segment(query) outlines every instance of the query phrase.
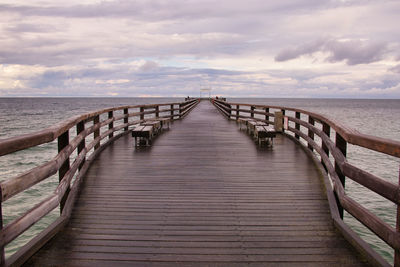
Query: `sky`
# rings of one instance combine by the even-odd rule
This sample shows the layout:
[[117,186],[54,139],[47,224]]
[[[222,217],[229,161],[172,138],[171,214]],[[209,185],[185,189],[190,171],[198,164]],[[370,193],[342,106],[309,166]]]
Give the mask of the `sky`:
[[198,96],[201,88],[212,89],[211,94],[232,97],[287,97],[310,98],[400,98],[400,0],[394,0],[218,0],[118,0],[114,1],[80,0],[59,1],[53,0],[0,0],[0,97],[133,97],[148,96],[163,97]]

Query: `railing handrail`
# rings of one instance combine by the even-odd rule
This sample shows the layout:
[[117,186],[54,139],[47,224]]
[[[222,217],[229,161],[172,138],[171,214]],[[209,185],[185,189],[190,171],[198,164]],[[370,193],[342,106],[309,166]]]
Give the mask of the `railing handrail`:
[[[62,227],[70,216],[71,209],[82,177],[85,173],[93,159],[109,144],[118,138],[130,132],[129,126],[135,125],[149,119],[168,118],[173,121],[183,118],[199,103],[200,99],[188,99],[184,102],[123,106],[103,109],[75,116],[40,131],[15,137],[0,140],[0,156],[46,143],[52,142],[58,138],[58,154],[47,162],[13,178],[0,182],[0,266],[21,263],[42,245]],[[2,203],[21,192],[57,173],[59,172],[60,182],[55,191],[28,211],[4,226],[3,222]],[[24,246],[7,260],[4,259],[4,246],[9,243],[58,206],[61,205],[61,213],[59,218],[50,226]],[[69,132],[74,126],[77,130],[77,135],[70,141]],[[70,155],[77,150],[78,155],[70,165]],[[85,138],[93,133],[93,140],[86,145]],[[85,129],[85,123],[93,121],[93,125]],[[107,130],[100,134],[100,128],[108,126]],[[138,116],[137,120],[129,121],[129,117]],[[138,112],[129,113],[129,109],[139,109]],[[114,126],[114,121],[122,121],[120,125]],[[109,116],[100,121],[101,114]],[[122,111],[124,114],[114,114],[115,111]],[[114,137],[114,132],[123,130]],[[99,143],[106,138],[108,138],[106,143]],[[87,155],[90,150],[94,150],[88,157]],[[169,108],[159,109],[164,106]],[[166,114],[160,116],[160,112]],[[75,181],[72,181],[76,174]]]
[[[260,109],[268,108],[272,109],[293,111],[308,115],[321,122],[324,122],[328,124],[345,139],[346,142],[363,147],[377,151],[383,153],[396,157],[400,158],[400,141],[370,135],[362,133],[341,123],[334,119],[327,116],[301,109],[282,106],[269,105],[251,104],[245,103],[227,102],[230,106],[235,105],[253,107]],[[225,102],[217,99],[212,100],[220,103]],[[235,108],[230,110],[235,111]]]
[[[74,116],[59,123],[51,126],[43,130],[18,136],[2,139],[0,139],[0,156],[1,156],[38,145],[54,141],[57,138],[68,129],[74,127],[77,123],[107,112],[128,109],[141,108],[147,109],[154,108],[157,106],[163,106],[178,105],[183,102],[173,102],[171,103],[154,104],[138,105],[128,105],[115,107],[111,107],[99,110],[92,111],[79,115]],[[183,103],[189,102],[193,102],[193,100],[189,100]]]
[[[232,103],[217,99],[211,99],[212,103],[229,119],[249,118],[273,124],[276,118],[272,121],[268,118],[275,117],[274,113],[269,113],[270,109],[282,111],[289,122],[284,134],[290,137],[305,148],[306,152],[317,161],[314,151],[321,157],[322,169],[330,181],[325,183],[327,194],[331,191],[334,196],[328,197],[332,218],[339,229],[352,243],[356,242],[359,247],[364,253],[369,254],[369,259],[376,265],[389,265],[386,261],[374,251],[343,222],[343,209],[347,211],[395,250],[395,266],[400,266],[400,186],[387,181],[349,163],[346,158],[347,144],[348,143],[400,158],[400,142],[393,140],[363,134],[340,123],[326,116],[300,109],[280,106],[256,105],[244,103]],[[344,187],[345,176],[368,189],[382,196],[398,206],[396,228],[392,227],[377,216],[345,194]],[[330,136],[331,127],[336,133],[336,141],[332,140]],[[314,140],[314,135],[320,136],[321,145],[317,144]],[[315,127],[315,122],[322,124],[322,129]],[[300,130],[300,125],[306,128],[308,134]],[[288,116],[287,111],[295,112],[295,116]],[[301,117],[301,113],[307,115],[308,121]],[[256,115],[265,115],[265,119],[253,116]],[[250,109],[240,109],[240,106],[250,107]],[[290,123],[294,123],[295,127],[291,127]],[[328,157],[332,155],[334,162]],[[285,133],[292,132],[294,136]],[[307,143],[300,142],[300,138]],[[249,115],[240,114],[241,112]],[[331,182],[333,187],[331,190]]]

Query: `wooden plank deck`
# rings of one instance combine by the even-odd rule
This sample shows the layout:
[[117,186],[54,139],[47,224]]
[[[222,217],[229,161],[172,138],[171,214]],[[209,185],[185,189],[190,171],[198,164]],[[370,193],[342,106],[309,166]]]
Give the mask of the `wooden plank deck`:
[[170,129],[156,139],[151,147],[135,149],[133,139],[128,136],[121,138],[103,152],[89,170],[81,193],[75,207],[71,221],[62,232],[26,263],[27,266],[257,266],[363,266],[364,264],[350,246],[334,229],[330,220],[329,207],[316,169],[305,153],[290,140],[281,136],[276,137],[273,149],[258,149],[255,144],[236,124],[223,118],[210,103],[203,101],[184,120],[175,122]]

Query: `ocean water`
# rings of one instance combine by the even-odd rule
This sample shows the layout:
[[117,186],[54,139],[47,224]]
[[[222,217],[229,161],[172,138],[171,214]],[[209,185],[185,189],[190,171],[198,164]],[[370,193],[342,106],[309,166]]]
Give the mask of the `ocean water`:
[[[156,103],[179,102],[184,98],[0,98],[0,139],[41,130],[60,121],[85,112],[116,106]],[[328,99],[288,99],[232,98],[227,100],[232,102],[294,107],[323,114],[363,133],[400,141],[400,100]],[[23,151],[0,157],[0,180],[9,179],[49,160],[57,154],[57,146],[56,141]],[[380,177],[398,185],[400,159],[350,145],[349,144],[347,154],[349,162]],[[58,182],[58,177],[54,176],[3,203],[4,225],[19,216],[54,190]],[[347,179],[346,184],[346,193],[362,205],[366,207],[391,225],[395,227],[396,211],[396,206],[378,195]],[[344,220],[383,256],[391,263],[393,260],[393,252],[391,248],[360,224],[347,213]],[[40,230],[53,221],[60,211],[56,210],[43,219],[25,234],[6,247],[7,256],[12,254],[17,248],[25,243]]]

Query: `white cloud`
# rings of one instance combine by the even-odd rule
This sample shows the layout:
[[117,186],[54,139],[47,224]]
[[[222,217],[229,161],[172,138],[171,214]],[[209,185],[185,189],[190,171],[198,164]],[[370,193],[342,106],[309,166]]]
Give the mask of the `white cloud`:
[[269,1],[258,0],[242,1],[181,0],[161,1],[136,1],[120,0],[116,1],[76,0],[62,2],[46,0],[37,1],[17,0],[3,0],[0,7],[0,95],[121,95],[180,95],[197,94],[200,86],[207,85],[227,93],[242,96],[354,96],[355,92],[369,96],[400,97],[398,88],[399,58],[400,37],[397,26],[400,3],[396,0],[373,1],[295,0]]
[[95,80],[95,84],[106,84],[110,85],[121,84],[128,83],[131,81],[127,79],[118,79],[116,80]]

